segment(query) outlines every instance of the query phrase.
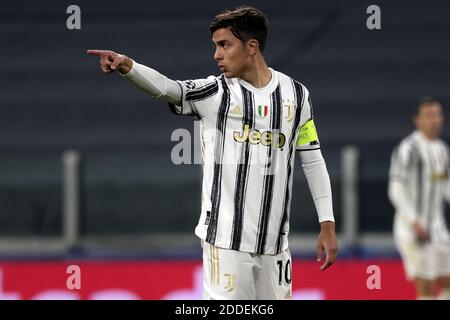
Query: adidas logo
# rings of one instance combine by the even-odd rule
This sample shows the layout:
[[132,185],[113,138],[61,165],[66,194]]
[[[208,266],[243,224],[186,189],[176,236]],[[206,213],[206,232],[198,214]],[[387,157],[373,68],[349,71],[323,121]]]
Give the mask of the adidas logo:
[[242,116],[242,113],[238,105],[234,105],[231,109],[229,113],[235,115]]

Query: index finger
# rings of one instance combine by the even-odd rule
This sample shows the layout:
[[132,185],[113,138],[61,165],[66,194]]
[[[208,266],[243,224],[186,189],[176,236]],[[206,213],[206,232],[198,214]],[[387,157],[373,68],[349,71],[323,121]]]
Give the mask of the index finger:
[[328,268],[328,267],[332,265],[335,259],[333,254],[331,253],[329,249],[326,249],[326,260],[325,262],[320,268],[322,271]]
[[87,54],[96,55],[96,56],[100,56],[106,53],[107,51],[104,50],[90,49],[86,51]]

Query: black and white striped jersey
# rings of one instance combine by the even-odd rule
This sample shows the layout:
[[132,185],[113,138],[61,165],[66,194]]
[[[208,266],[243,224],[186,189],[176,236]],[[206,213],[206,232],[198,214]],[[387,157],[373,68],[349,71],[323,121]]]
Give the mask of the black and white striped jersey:
[[289,220],[294,166],[295,150],[305,151],[320,149],[319,141],[313,119],[313,112],[308,90],[300,83],[281,73],[270,69],[272,73],[271,81],[265,88],[256,88],[241,79],[211,76],[206,79],[178,81],[183,93],[182,101],[179,106],[171,105],[171,109],[177,114],[192,115],[201,120],[201,141],[203,164],[202,207],[200,219],[195,231],[200,238],[218,247],[259,254],[276,254],[288,248]]
[[[444,213],[445,207],[445,199],[450,200],[449,161],[449,150],[447,145],[440,139],[432,140],[427,139],[421,132],[417,130],[403,140],[394,150],[391,158],[390,181],[401,181],[404,188],[394,192],[391,196],[396,207],[396,212],[404,218],[405,224],[410,224],[415,221],[420,222],[428,231],[432,241],[443,242],[447,242],[450,240],[448,231],[446,225]],[[404,228],[404,237],[412,237],[412,228]]]

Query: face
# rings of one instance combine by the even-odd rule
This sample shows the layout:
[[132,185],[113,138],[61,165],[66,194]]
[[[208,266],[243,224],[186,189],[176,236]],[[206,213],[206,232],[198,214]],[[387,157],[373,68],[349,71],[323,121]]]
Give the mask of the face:
[[252,62],[252,58],[256,52],[253,43],[256,40],[250,40],[246,42],[243,42],[232,33],[229,28],[222,28],[214,31],[212,40],[215,48],[214,59],[216,60],[221,71],[228,78],[241,77],[248,69]]
[[428,137],[433,139],[438,138],[442,129],[444,118],[441,105],[438,103],[431,103],[424,105],[420,108],[419,113],[415,118],[416,127]]

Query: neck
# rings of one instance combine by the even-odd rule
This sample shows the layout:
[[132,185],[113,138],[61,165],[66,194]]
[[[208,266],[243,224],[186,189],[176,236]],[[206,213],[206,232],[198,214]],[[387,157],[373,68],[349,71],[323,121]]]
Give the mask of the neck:
[[430,140],[434,140],[438,139],[438,136],[434,134],[428,132],[428,133],[424,131],[421,131],[420,129],[421,134],[427,139]]
[[255,63],[250,66],[243,74],[241,77],[241,79],[249,83],[256,88],[261,88],[266,86],[271,80],[272,74],[263,58],[262,57],[258,58],[255,58]]

